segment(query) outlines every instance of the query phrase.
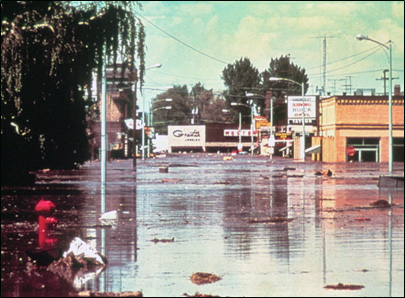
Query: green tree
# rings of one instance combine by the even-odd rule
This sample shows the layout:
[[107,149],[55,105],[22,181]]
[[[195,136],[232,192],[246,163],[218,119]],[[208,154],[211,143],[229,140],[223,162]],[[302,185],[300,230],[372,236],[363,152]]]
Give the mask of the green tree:
[[262,85],[261,87],[263,94],[269,90],[273,90],[273,94],[275,94],[278,98],[284,90],[288,95],[301,95],[301,87],[298,85],[291,82],[285,81],[269,81],[270,77],[284,78],[292,80],[300,84],[304,81],[304,95],[309,87],[308,81],[308,77],[304,68],[299,67],[293,63],[290,62],[290,57],[287,55],[279,58],[274,59],[272,58],[269,64],[269,68],[261,74],[262,81]]
[[212,104],[214,96],[213,91],[212,89],[209,90],[205,89],[203,85],[199,82],[192,88],[190,96],[192,100],[192,111],[193,123],[196,124],[200,124],[205,120],[205,116],[202,114],[206,115],[207,114],[203,112]]
[[261,94],[265,95],[267,91],[271,91],[272,96],[276,99],[274,106],[273,120],[275,124],[285,124],[288,116],[287,113],[287,107],[284,100],[285,95],[301,95],[301,85],[287,81],[270,81],[271,77],[283,78],[292,80],[300,84],[304,81],[304,95],[309,87],[308,81],[308,77],[305,70],[290,62],[290,57],[287,55],[274,59],[272,58],[269,64],[269,68],[261,73],[262,82],[261,89]]
[[[167,125],[191,125],[191,116],[192,102],[186,85],[182,86],[174,86],[168,90],[161,94],[157,96],[155,100],[152,102],[153,124],[156,128],[156,132],[163,135],[167,134]],[[167,105],[171,107],[171,110],[166,109]],[[165,100],[171,98],[171,103]]]
[[216,96],[218,97],[214,97],[210,102],[209,105],[204,106],[204,108],[201,113],[201,121],[204,123],[208,123],[212,122],[217,123],[232,123],[231,120],[232,115],[230,114],[230,110],[228,106],[227,105],[225,100],[219,96]]
[[[222,74],[222,78],[227,89],[225,92],[225,96],[227,101],[227,105],[230,106],[230,103],[233,102],[246,105],[248,101],[246,94],[250,92],[257,93],[261,81],[260,74],[257,68],[252,65],[250,59],[246,58],[241,59],[232,64],[228,64],[223,70]],[[243,119],[250,119],[250,109],[241,107],[241,111],[243,115]],[[233,119],[236,120],[237,118],[237,113],[236,109],[232,109],[233,113]]]
[[80,6],[73,6],[70,1],[1,1],[2,16],[1,39],[1,70],[1,184],[11,183],[13,178],[20,179],[25,172],[46,167],[53,168],[72,168],[86,161],[89,157],[88,142],[86,131],[85,109],[89,104],[84,91],[91,86],[91,75],[94,68],[101,74],[104,56],[103,49],[105,45],[108,62],[115,64],[118,56],[128,62],[128,69],[135,70],[137,57],[141,84],[144,68],[144,32],[142,24],[136,21],[133,12],[133,4],[128,1],[81,2]]

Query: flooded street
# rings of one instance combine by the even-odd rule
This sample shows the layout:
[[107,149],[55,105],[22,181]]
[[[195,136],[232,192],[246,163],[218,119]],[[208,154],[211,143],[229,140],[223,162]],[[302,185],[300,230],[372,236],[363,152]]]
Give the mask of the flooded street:
[[[132,160],[110,161],[107,166],[107,183],[105,195],[100,188],[100,162],[87,163],[81,169],[73,171],[43,171],[36,173],[36,187],[2,187],[2,297],[9,296],[19,297],[28,296],[44,297],[74,295],[79,291],[110,292],[141,291],[145,297],[178,297],[199,293],[233,297],[250,296],[371,297],[404,297],[404,189],[381,189],[377,186],[379,174],[387,174],[387,164],[367,163],[327,164],[315,162],[298,162],[288,159],[236,156],[231,160],[224,160],[222,155],[180,154],[158,159],[138,160],[136,175],[132,169]],[[74,237],[80,237],[107,258],[109,264],[100,272],[63,274],[51,271],[32,262],[32,253],[38,245],[38,216],[34,209],[41,198],[52,201],[57,208],[53,215],[59,221],[55,233],[60,248],[65,252]],[[103,195],[106,202],[106,211],[117,210],[118,220],[111,225],[101,226],[99,219]],[[196,271],[216,274],[222,278],[214,283],[199,285],[189,279]],[[337,290],[324,287],[339,284],[364,286],[356,290]],[[381,199],[393,204],[384,208],[371,205]],[[404,163],[394,164],[394,173],[403,175]],[[329,169],[333,175],[315,175],[320,171]]]

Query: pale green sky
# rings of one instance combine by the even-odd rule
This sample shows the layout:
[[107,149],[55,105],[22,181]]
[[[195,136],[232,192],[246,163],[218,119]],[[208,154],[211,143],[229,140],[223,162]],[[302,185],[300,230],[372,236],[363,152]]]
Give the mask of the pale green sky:
[[[146,28],[147,54],[147,66],[159,63],[164,67],[147,71],[145,87],[162,88],[178,84],[187,84],[190,88],[199,81],[208,89],[223,90],[222,71],[228,63],[233,63],[243,57],[248,57],[256,68],[262,71],[267,68],[271,59],[290,54],[294,64],[306,69],[310,79],[309,93],[316,93],[316,86],[322,86],[323,37],[328,35],[327,41],[326,90],[333,93],[336,85],[336,91],[339,95],[346,89],[343,85],[351,83],[352,90],[359,88],[374,88],[379,92],[383,92],[383,81],[377,81],[382,75],[383,69],[388,68],[388,59],[382,48],[375,52],[377,45],[369,41],[358,41],[355,37],[359,32],[383,43],[393,40],[393,77],[400,77],[392,82],[404,88],[404,2],[400,1],[302,1],[296,2],[272,1],[142,1],[143,9],[140,13],[144,18],[143,22]],[[174,37],[213,58],[203,55],[176,41]],[[157,92],[145,90],[145,97],[153,97]],[[155,27],[151,23],[173,36],[173,38]]]

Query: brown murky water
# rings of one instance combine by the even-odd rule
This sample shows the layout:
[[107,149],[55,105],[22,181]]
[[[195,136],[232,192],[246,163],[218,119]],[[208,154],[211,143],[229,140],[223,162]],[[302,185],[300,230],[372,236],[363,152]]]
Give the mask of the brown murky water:
[[[386,165],[372,163],[342,164],[302,163],[284,159],[274,159],[271,163],[265,158],[237,156],[231,161],[223,161],[222,156],[190,154],[139,161],[136,176],[132,170],[132,160],[113,161],[108,164],[106,194],[106,211],[118,210],[118,220],[115,226],[100,227],[101,198],[99,162],[88,163],[81,170],[38,172],[35,187],[2,188],[2,296],[63,296],[85,290],[107,292],[142,291],[145,297],[178,297],[196,292],[221,296],[404,296],[404,189],[378,189],[377,184],[378,175],[387,171]],[[31,265],[28,255],[38,246],[37,233],[37,216],[33,209],[41,197],[50,200],[58,207],[54,215],[59,221],[55,234],[63,251],[72,239],[77,236],[89,243],[106,256],[109,262],[102,272],[84,275],[80,272],[64,276]],[[222,278],[217,282],[201,285],[195,284],[189,279],[194,272],[214,273]],[[358,290],[336,290],[323,288],[338,283],[365,286]],[[394,204],[389,208],[377,208],[369,205],[378,200],[387,200]],[[316,176],[315,172],[330,168],[332,176]],[[395,164],[395,172],[403,174],[404,164]],[[168,174],[158,172],[161,166],[169,166]]]

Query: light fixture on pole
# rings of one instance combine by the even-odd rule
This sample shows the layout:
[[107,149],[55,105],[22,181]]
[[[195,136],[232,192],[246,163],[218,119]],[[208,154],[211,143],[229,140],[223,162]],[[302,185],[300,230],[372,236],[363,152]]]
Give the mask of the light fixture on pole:
[[[251,154],[253,157],[254,151],[254,145],[253,126],[253,105],[249,105],[233,102],[232,101],[231,106],[242,106],[250,108],[251,116]],[[239,140],[238,149],[242,146],[241,137],[241,114],[239,111]]]
[[300,83],[297,82],[291,79],[285,78],[271,77],[270,76],[269,81],[288,81],[295,84],[300,86],[301,87],[302,107],[302,134],[300,150],[301,150],[301,158],[305,163],[305,109],[304,90],[304,82]]
[[[272,159],[274,152],[275,143],[275,139],[273,131],[273,97],[271,97],[270,100],[271,105],[270,106],[270,131],[268,145],[270,147],[270,151],[269,156],[270,160]],[[246,96],[251,97],[258,97],[263,99],[267,99],[262,95],[260,95],[251,93],[247,93]]]
[[355,37],[359,40],[367,40],[376,43],[384,48],[389,50],[389,94],[388,98],[389,114],[388,124],[389,130],[389,138],[388,155],[389,169],[389,173],[392,174],[393,170],[393,134],[392,130],[393,130],[392,107],[392,42],[390,39],[387,43],[390,45],[388,46],[380,42],[363,35],[359,34]]
[[[146,159],[145,158],[145,123],[145,98],[142,94],[142,150],[141,148],[142,156],[142,160]],[[158,63],[146,68],[145,67],[145,71],[153,68],[158,68],[162,67],[162,64]]]

